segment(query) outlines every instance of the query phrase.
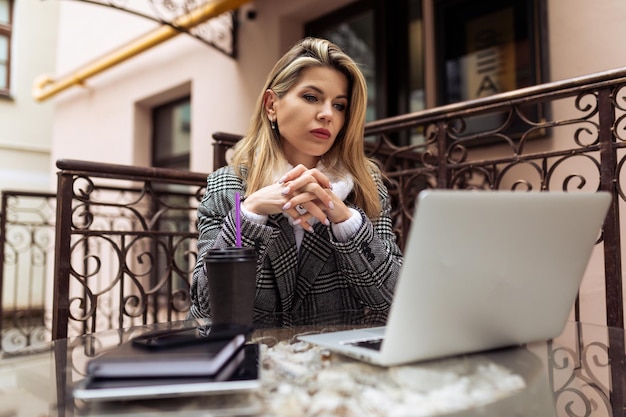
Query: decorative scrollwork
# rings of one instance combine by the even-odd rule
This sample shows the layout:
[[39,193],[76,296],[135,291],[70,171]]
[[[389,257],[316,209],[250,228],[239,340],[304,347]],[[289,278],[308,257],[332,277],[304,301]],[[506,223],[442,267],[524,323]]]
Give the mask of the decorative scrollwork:
[[20,350],[28,350],[50,338],[50,328],[44,320],[48,303],[46,299],[47,287],[50,283],[48,265],[54,251],[54,237],[55,195],[51,193],[3,192],[1,214],[5,216],[4,229],[0,233],[4,237],[3,260],[0,281],[3,286],[3,297],[0,301],[4,319],[0,325],[2,337],[0,341],[0,351],[5,352]]
[[598,97],[596,92],[592,91],[583,91],[575,97],[575,101],[574,103],[575,109],[585,114],[580,118],[584,119],[588,119],[597,114],[598,110]]
[[573,154],[563,156],[554,160],[546,173],[546,189],[551,190],[569,191],[582,190],[596,191],[599,189],[600,167],[600,163],[593,155],[585,154]]
[[582,416],[610,415],[609,387],[601,381],[606,378],[606,371],[610,365],[608,358],[608,345],[596,341],[583,345],[581,339],[572,341],[575,347],[562,346],[553,349],[549,343],[548,365],[552,375],[554,395],[558,408],[564,410],[567,416]]
[[[227,12],[206,21],[202,8],[210,4],[212,0],[79,0],[75,0],[95,5],[109,7],[166,25],[188,34],[233,58],[236,54],[235,35],[237,16],[235,12]],[[181,19],[187,22],[184,26]]]
[[617,84],[613,89],[611,96],[612,103],[617,110],[626,111],[626,94],[623,93],[623,91],[626,87],[626,84]]
[[[190,306],[189,291],[189,281],[196,259],[196,245],[195,214],[201,197],[199,192],[206,187],[205,178],[201,184],[188,187],[173,187],[155,180],[134,181],[134,188],[117,188],[110,185],[102,185],[89,176],[75,175],[73,189],[80,191],[73,195],[72,241],[70,247],[72,296],[70,300],[70,320],[82,323],[82,328],[77,328],[78,333],[87,329],[93,331],[184,317]],[[75,218],[84,219],[79,224]]]

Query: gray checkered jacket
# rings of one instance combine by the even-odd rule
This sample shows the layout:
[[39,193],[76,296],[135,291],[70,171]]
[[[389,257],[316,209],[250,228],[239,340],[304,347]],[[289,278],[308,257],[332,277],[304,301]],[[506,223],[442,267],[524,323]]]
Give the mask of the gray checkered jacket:
[[[305,232],[299,251],[296,246],[293,228],[283,214],[270,215],[265,225],[258,224],[241,217],[242,246],[254,246],[258,254],[255,307],[255,321],[270,323],[268,318],[282,316],[278,322],[319,323],[334,312],[359,311],[388,312],[403,258],[392,230],[389,194],[379,174],[375,179],[378,187],[382,210],[380,217],[371,222],[362,210],[353,205],[363,216],[362,225],[354,237],[347,242],[340,242],[334,239],[331,228],[318,222],[314,226],[314,233]],[[207,190],[198,209],[198,256],[192,279],[190,318],[210,317],[207,282],[203,265],[204,255],[209,248],[236,246],[234,196],[237,191],[244,195],[246,185],[234,172],[233,167],[223,167],[209,175],[207,181]]]

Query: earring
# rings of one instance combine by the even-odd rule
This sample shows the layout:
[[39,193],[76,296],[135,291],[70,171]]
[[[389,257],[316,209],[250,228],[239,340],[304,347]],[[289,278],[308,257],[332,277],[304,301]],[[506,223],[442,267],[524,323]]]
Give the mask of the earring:
[[274,130],[276,130],[276,124],[274,120],[270,120],[271,129]]

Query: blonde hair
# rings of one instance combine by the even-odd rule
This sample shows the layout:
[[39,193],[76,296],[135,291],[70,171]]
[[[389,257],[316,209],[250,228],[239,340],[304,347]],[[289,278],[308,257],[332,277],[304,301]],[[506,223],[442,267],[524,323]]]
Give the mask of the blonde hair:
[[[354,204],[363,209],[370,219],[380,216],[381,207],[376,183],[372,176],[379,171],[375,163],[366,157],[364,151],[364,130],[367,95],[366,81],[357,64],[336,45],[327,40],[315,38],[305,38],[290,49],[274,66],[258,99],[248,132],[235,146],[231,162],[237,174],[246,180],[248,195],[275,181],[275,168],[286,162],[282,151],[280,139],[273,132],[265,112],[263,97],[266,90],[271,89],[279,97],[283,97],[298,80],[304,69],[315,67],[328,67],[338,70],[346,76],[349,85],[348,92],[349,97],[345,122],[332,147],[321,159],[323,165],[331,170],[342,168],[354,177]],[[247,175],[242,175],[242,168],[246,169]]]

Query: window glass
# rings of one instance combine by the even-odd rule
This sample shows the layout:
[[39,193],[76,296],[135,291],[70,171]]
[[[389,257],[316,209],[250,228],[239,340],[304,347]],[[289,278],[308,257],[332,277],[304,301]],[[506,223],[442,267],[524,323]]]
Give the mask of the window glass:
[[154,109],[153,114],[154,135],[153,142],[153,166],[184,169],[189,169],[190,141],[191,113],[190,97],[185,99],[163,105]]
[[0,0],[0,24],[4,24],[7,25],[10,23],[9,14],[9,0]]
[[[367,120],[419,111],[433,105],[443,105],[477,98],[540,83],[543,71],[541,59],[544,42],[541,30],[544,25],[545,0],[357,0],[345,7],[337,9],[306,24],[305,31],[307,35],[324,37],[336,43],[360,64],[367,78],[369,94]],[[423,132],[416,129],[407,136],[404,131],[391,135],[387,138],[398,145],[423,142]],[[429,84],[425,82],[427,66],[431,71]]]
[[374,31],[374,20],[373,13],[371,10],[350,18],[315,35],[327,39],[336,44],[341,48],[359,65],[366,79],[368,90],[368,100],[366,121],[376,120],[376,81]]
[[7,81],[8,59],[8,37],[0,35],[0,89],[8,89]]
[[409,111],[412,112],[423,110],[425,106],[424,75],[424,49],[423,22],[421,0],[411,0],[409,6],[410,17],[408,30],[409,36],[409,61],[410,66],[409,89],[410,93],[409,102]]
[[[538,64],[537,55],[532,37],[535,32],[534,22],[530,17],[535,13],[532,8],[533,3],[527,0],[484,0],[478,8],[475,2],[468,0],[448,0],[437,3],[436,11],[438,19],[439,62],[438,73],[444,77],[439,90],[440,104],[445,104],[484,97],[536,84],[539,80],[535,70]],[[457,29],[450,32],[451,26]]]
[[[154,108],[152,113],[153,137],[153,155],[152,166],[160,168],[168,168],[186,170],[190,170],[191,97],[186,97]],[[162,231],[174,231],[187,232],[193,226],[186,210],[171,210],[159,217],[156,229]],[[181,192],[181,195],[171,194],[160,198],[158,203],[171,207],[184,207],[189,204],[188,197],[191,187],[178,184],[171,184],[166,188],[170,193]],[[159,284],[162,279],[161,273],[170,267],[172,259],[163,255],[161,251],[156,251],[155,262],[157,266],[151,270],[151,285],[155,287],[159,286],[159,291],[163,293],[169,293],[170,289]],[[173,261],[182,271],[188,271],[192,269],[188,254],[191,249],[189,239],[183,239],[178,245]],[[174,290],[179,290],[183,287],[179,279],[174,281]]]
[[[409,85],[408,108],[408,112],[413,112],[420,111],[425,109],[424,63],[424,25],[422,11],[422,0],[409,0],[408,42],[409,74],[408,81]],[[410,142],[413,144],[420,144],[424,142],[423,128],[415,128],[410,133]]]

